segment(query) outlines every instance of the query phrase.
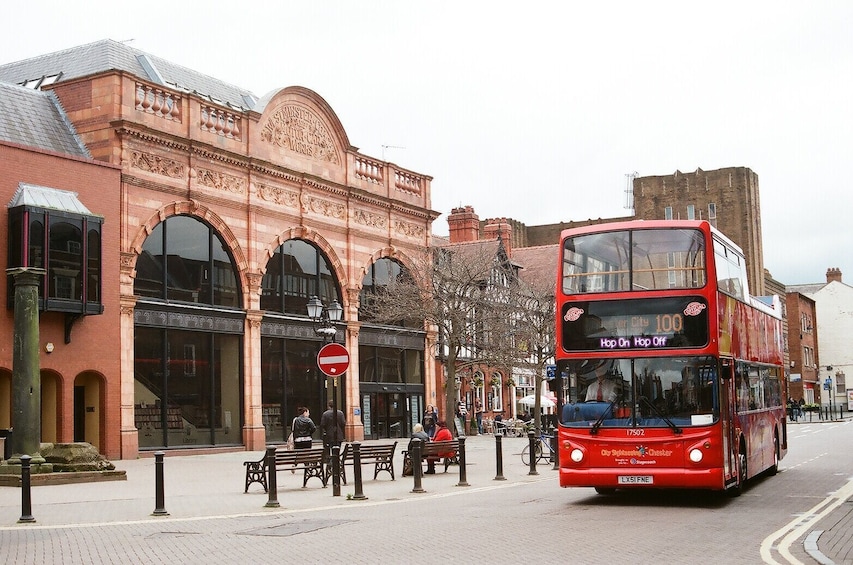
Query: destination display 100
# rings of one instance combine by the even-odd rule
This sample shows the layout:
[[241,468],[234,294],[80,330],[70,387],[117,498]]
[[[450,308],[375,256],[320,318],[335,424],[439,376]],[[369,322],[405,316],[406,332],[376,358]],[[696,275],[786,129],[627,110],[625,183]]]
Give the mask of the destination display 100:
[[565,304],[561,313],[562,333],[562,348],[567,351],[637,350],[671,348],[687,348],[704,347],[708,342],[709,330],[707,302],[702,298],[695,296],[651,298],[631,300],[574,302]]

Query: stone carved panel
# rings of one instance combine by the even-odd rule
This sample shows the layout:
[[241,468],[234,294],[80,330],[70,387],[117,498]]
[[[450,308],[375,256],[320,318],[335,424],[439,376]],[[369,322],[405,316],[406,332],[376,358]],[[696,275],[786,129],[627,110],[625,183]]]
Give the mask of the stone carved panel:
[[146,172],[178,179],[183,179],[185,175],[185,167],[182,163],[163,157],[136,150],[130,151],[130,164],[132,168],[138,169]]
[[330,201],[303,193],[301,197],[301,202],[304,210],[336,219],[344,220],[346,216],[346,207],[342,204]]
[[245,179],[238,177],[215,171],[199,168],[197,171],[197,180],[200,185],[238,194],[244,194],[246,191],[246,183]]
[[306,108],[295,105],[285,105],[275,112],[262,127],[261,140],[322,161],[327,161],[333,164],[340,164],[333,137],[320,117]]
[[353,213],[353,220],[357,223],[370,227],[384,229],[387,225],[387,220],[385,216],[378,214],[361,210],[355,210]]
[[292,208],[299,208],[299,196],[298,192],[293,191],[270,185],[258,183],[257,186],[257,193],[260,198],[266,201]]
[[394,230],[396,234],[403,236],[414,238],[422,238],[425,234],[425,227],[401,221],[394,221]]

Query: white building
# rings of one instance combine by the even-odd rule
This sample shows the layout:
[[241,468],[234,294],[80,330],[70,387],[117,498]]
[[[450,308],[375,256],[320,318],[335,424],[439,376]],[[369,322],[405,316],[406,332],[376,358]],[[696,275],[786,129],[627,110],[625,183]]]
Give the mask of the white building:
[[842,282],[842,272],[836,268],[829,268],[826,273],[826,283],[821,283],[787,286],[786,290],[799,292],[815,300],[818,348],[819,356],[819,377],[822,384],[831,378],[832,392],[832,399],[827,391],[821,386],[821,404],[847,404],[847,408],[853,410],[853,287]]

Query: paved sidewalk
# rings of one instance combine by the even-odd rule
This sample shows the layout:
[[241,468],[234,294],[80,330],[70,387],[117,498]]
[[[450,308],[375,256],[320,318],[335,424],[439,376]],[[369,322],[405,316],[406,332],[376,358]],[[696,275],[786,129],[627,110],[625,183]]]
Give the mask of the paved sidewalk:
[[[155,458],[147,456],[136,460],[114,461],[116,468],[126,471],[127,480],[61,485],[40,485],[32,487],[32,514],[36,524],[17,524],[22,512],[21,488],[0,487],[0,528],[9,526],[30,527],[112,523],[134,521],[204,518],[269,512],[275,509],[267,508],[269,496],[257,482],[244,495],[245,475],[244,461],[260,459],[265,453],[241,451],[209,455],[169,456],[167,451],[163,463],[164,507],[169,516],[151,516],[156,507],[156,481]],[[459,486],[459,467],[452,464],[445,475],[442,464],[437,466],[438,474],[423,476],[422,487],[429,494],[458,492],[462,488],[494,486],[496,474],[495,438],[489,435],[466,438],[466,474],[469,487]],[[325,488],[318,478],[309,478],[306,488],[302,487],[303,476],[301,472],[278,471],[277,501],[283,511],[360,504],[365,502],[347,498],[356,493],[352,468],[347,467],[348,485],[341,484],[341,496],[334,497],[331,479]],[[369,502],[406,499],[424,495],[413,491],[414,477],[402,477],[402,452],[409,440],[398,441],[394,460],[395,480],[383,471],[373,480],[373,464],[362,464],[363,494]],[[520,454],[527,438],[504,438],[502,442],[503,460],[503,476],[509,481],[558,480],[551,464],[538,466],[539,475],[529,476],[529,469],[521,463]],[[363,444],[386,443],[393,440],[363,441]]]

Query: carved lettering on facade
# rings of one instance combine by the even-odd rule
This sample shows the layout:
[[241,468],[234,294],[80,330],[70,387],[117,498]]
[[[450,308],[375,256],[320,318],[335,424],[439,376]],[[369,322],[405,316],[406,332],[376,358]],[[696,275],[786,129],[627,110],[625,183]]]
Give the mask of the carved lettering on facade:
[[394,221],[394,230],[399,235],[414,238],[422,238],[425,233],[425,227],[401,221]]
[[301,199],[303,210],[342,220],[346,218],[346,209],[343,204],[332,202],[306,194],[302,194]]
[[197,180],[200,185],[243,195],[246,191],[246,183],[245,179],[215,171],[200,168],[197,172]]
[[284,189],[280,187],[259,183],[257,186],[257,193],[261,199],[277,204],[292,208],[298,208],[299,204],[299,195],[297,192]]
[[182,163],[156,155],[145,153],[134,149],[130,154],[130,161],[131,167],[144,171],[172,178],[182,179],[185,175],[185,167]]
[[261,133],[262,140],[321,161],[327,161],[333,164],[339,164],[339,159],[335,147],[334,140],[323,121],[315,114],[309,110],[300,106],[288,105],[281,108],[273,114],[263,127]]
[[384,216],[362,210],[355,210],[353,213],[353,220],[357,223],[370,227],[377,228],[385,228],[387,225],[387,221]]

